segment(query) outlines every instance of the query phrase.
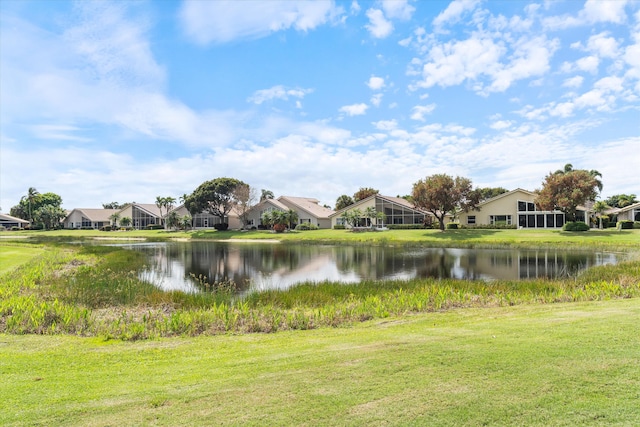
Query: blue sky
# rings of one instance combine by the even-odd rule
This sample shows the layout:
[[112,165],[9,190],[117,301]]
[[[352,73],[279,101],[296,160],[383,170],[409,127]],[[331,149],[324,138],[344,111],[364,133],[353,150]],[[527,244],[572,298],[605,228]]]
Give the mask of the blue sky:
[[618,193],[640,193],[640,2],[636,1],[314,1],[142,1],[92,2],[3,0],[0,4],[0,207],[7,213],[31,187],[61,195],[65,209],[97,207],[110,201],[153,203],[156,197],[189,194],[203,181],[228,175],[279,195],[315,197],[332,207],[340,194],[352,194],[361,187],[374,187],[389,196],[409,194],[413,183],[436,172],[469,177],[476,186],[539,189],[546,174],[568,164],[603,173],[603,198]]

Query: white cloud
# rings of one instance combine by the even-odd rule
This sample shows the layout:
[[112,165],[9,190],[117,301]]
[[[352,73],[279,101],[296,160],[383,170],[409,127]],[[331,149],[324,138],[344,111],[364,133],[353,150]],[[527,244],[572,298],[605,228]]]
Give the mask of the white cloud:
[[372,123],[376,129],[385,131],[389,131],[397,129],[398,125],[397,120],[393,119],[394,120],[384,120]]
[[604,1],[602,0],[587,0],[582,10],[578,12],[577,16],[567,15],[546,17],[543,21],[544,26],[551,29],[562,29],[604,22],[616,24],[623,24],[627,19],[625,8],[627,4],[627,0]]
[[378,107],[381,105],[382,97],[383,99],[383,94],[381,93],[377,93],[373,95],[370,100],[370,103],[376,107]]
[[347,105],[340,108],[339,111],[348,115],[349,116],[363,115],[365,114],[367,109],[368,109],[368,105],[363,103],[361,103],[357,104]]
[[436,104],[428,104],[430,105],[423,106],[419,105],[412,108],[412,113],[410,117],[411,119],[419,121],[425,121],[425,115],[429,114],[436,108]]
[[563,83],[562,87],[576,88],[580,87],[585,79],[581,76],[574,76],[574,77],[566,79]]
[[270,88],[256,91],[247,101],[257,104],[261,104],[264,102],[275,99],[286,100],[290,97],[297,98],[302,98],[313,91],[312,89],[292,88],[287,88],[281,85],[277,85]]
[[376,38],[385,38],[391,34],[393,30],[393,24],[385,18],[385,17],[381,9],[368,9],[366,14],[369,19],[369,24],[365,25],[365,26],[372,36]]
[[371,76],[367,84],[368,87],[373,90],[379,90],[385,87],[385,83],[384,78],[375,76]]
[[438,29],[446,24],[452,23],[454,24],[458,22],[465,13],[474,10],[480,2],[479,0],[454,0],[449,4],[447,8],[436,17],[432,22],[433,26]]
[[600,60],[597,56],[587,56],[580,59],[576,61],[575,65],[578,70],[593,73],[597,72]]
[[272,33],[292,28],[299,31],[309,31],[327,23],[336,21],[344,12],[342,8],[336,7],[333,1],[303,1],[273,0],[266,2],[258,0],[235,1],[231,0],[204,1],[188,0],[183,3],[179,14],[179,18],[185,32],[189,38],[199,44],[218,43],[224,43],[239,39],[254,39],[267,36]]
[[506,120],[498,120],[500,121],[493,122],[490,126],[492,129],[497,130],[503,130],[508,128],[511,126],[513,122]]
[[619,54],[618,41],[614,38],[608,36],[609,32],[604,32],[599,34],[591,36],[590,37],[587,43],[587,49],[592,52],[597,53],[599,57],[606,58],[616,58]]
[[382,8],[385,14],[389,18],[393,19],[410,20],[415,8],[409,4],[408,0],[382,0]]
[[529,77],[542,75],[550,69],[549,61],[558,46],[558,41],[549,41],[544,37],[537,37],[531,40],[524,38],[515,43],[513,52],[511,62],[498,71],[492,74],[493,81],[488,90],[501,92],[509,88],[514,81],[524,79]]
[[350,7],[350,11],[352,15],[356,15],[360,12],[361,8],[361,7],[356,0],[353,0]]
[[433,46],[428,55],[429,62],[425,63],[422,70],[423,80],[418,83],[418,87],[429,88],[435,85],[445,87],[459,84],[468,79],[473,80],[483,74],[492,74],[499,68],[498,61],[505,50],[503,46],[496,44],[492,39],[484,37],[478,38],[474,37],[463,41],[455,41]]

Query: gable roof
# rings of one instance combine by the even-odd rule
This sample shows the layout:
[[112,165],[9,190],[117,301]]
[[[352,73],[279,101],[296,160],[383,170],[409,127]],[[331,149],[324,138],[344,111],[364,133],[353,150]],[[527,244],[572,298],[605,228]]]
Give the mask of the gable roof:
[[530,196],[536,196],[536,194],[537,193],[526,190],[520,188],[516,188],[516,189],[506,192],[485,200],[479,203],[478,206],[481,206],[486,204],[492,202],[519,192],[524,193]]
[[606,211],[607,213],[618,214],[622,212],[624,212],[635,209],[640,209],[640,202],[639,202],[620,208],[612,208]]
[[111,221],[110,216],[116,213],[120,212],[120,209],[110,209],[88,208],[75,208],[66,215],[65,222],[74,211],[80,212],[81,214],[92,222],[107,222]]
[[312,215],[317,218],[328,218],[334,212],[333,210],[320,205],[318,200],[314,198],[297,197],[285,196],[280,196],[277,200],[281,202],[289,203],[294,206]]
[[160,209],[157,205],[153,204],[133,203],[126,205],[119,211],[121,211],[131,206],[135,206],[135,207],[144,211],[149,214],[158,218],[161,216],[160,213]]
[[29,221],[6,214],[0,214],[0,224],[3,223],[16,223],[27,224],[30,222]]
[[346,211],[352,209],[356,208],[361,205],[373,199],[377,198],[393,203],[400,205],[404,207],[420,213],[426,215],[431,213],[422,210],[416,207],[415,205],[403,198],[398,197],[386,196],[378,194],[374,194],[364,199],[358,201],[353,204],[331,214],[330,217],[334,217],[341,214]]

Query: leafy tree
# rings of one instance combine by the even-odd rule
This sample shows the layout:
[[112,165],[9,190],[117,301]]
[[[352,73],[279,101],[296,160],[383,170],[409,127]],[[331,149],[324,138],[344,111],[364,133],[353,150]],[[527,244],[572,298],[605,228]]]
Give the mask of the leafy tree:
[[120,221],[120,225],[124,227],[128,227],[131,225],[132,221],[133,220],[129,217],[123,217]]
[[594,203],[593,208],[596,213],[598,217],[598,220],[599,228],[602,229],[602,216],[605,211],[611,207],[605,202],[603,201],[598,201]]
[[375,189],[371,188],[360,188],[355,194],[354,192],[353,198],[354,202],[359,202],[357,201],[363,200],[373,195],[375,195],[379,193],[379,191]]
[[272,191],[264,189],[261,190],[260,202],[261,202],[268,199],[274,199],[274,194]]
[[50,229],[59,228],[61,220],[66,216],[66,212],[61,208],[53,204],[45,204],[36,209],[33,214],[35,220],[43,225],[45,229]]
[[431,213],[438,219],[441,231],[445,230],[444,218],[447,214],[456,208],[464,212],[476,209],[480,199],[481,195],[478,190],[473,190],[471,180],[461,177],[454,178],[446,174],[435,174],[417,182],[413,186],[412,195],[415,206]]
[[102,205],[104,209],[121,209],[126,205],[124,204],[120,204],[117,202],[111,202],[109,203],[103,203]]
[[338,211],[347,207],[355,203],[353,199],[350,196],[346,195],[342,195],[337,198],[336,203],[335,210]]
[[618,194],[620,195],[615,195],[608,198],[605,201],[609,206],[618,208],[622,208],[638,202],[635,194]]
[[238,204],[235,191],[238,186],[248,185],[238,179],[224,177],[204,182],[193,191],[187,198],[185,202],[185,206],[192,215],[205,211],[220,218],[221,223],[225,223],[225,219],[232,208]]
[[502,187],[483,187],[478,189],[481,195],[481,199],[482,201],[490,199],[504,193],[508,192],[508,190]]
[[543,210],[559,210],[564,213],[568,221],[575,221],[577,216],[577,205],[583,205],[588,201],[594,200],[598,194],[598,189],[603,186],[598,177],[597,171],[574,170],[569,163],[562,172],[558,171],[548,174],[545,178],[542,189],[538,190],[538,194],[535,200],[536,205]]
[[40,194],[35,188],[31,187],[28,191],[27,195],[21,198],[19,204],[11,208],[10,215],[23,219],[28,220],[32,222],[41,218],[36,218],[35,212],[42,207],[50,205],[57,208],[61,208],[62,199],[59,195],[50,192]]
[[234,191],[234,196],[237,202],[236,208],[240,219],[245,228],[248,224],[248,218],[250,211],[255,204],[256,198],[256,190],[253,188],[246,184],[241,184],[236,187]]
[[[596,185],[599,191],[602,191],[603,185],[600,179],[602,177],[601,173],[596,170],[587,171],[590,176],[595,179]],[[566,175],[579,170],[574,170],[572,164],[567,163],[562,170],[558,170],[553,174],[560,175]],[[587,170],[582,170],[585,171]]]

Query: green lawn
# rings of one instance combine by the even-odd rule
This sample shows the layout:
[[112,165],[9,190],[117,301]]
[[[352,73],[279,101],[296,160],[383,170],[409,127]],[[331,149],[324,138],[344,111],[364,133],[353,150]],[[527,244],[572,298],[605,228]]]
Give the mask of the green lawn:
[[13,244],[5,242],[0,242],[0,276],[5,273],[25,263],[42,252],[42,248],[33,247],[32,245],[25,245]]
[[631,299],[573,304],[560,304],[457,310],[367,322],[350,327],[234,336],[160,339],[133,343],[66,336],[0,335],[0,426],[60,425],[105,426],[130,425],[302,425],[306,426],[329,425],[410,425],[467,426],[494,425],[561,426],[636,425],[640,419],[640,333],[640,299]]
[[168,240],[166,239],[200,239],[233,240],[275,239],[282,241],[295,241],[311,243],[319,243],[388,244],[412,244],[441,246],[516,245],[522,246],[541,245],[635,246],[640,248],[640,230],[593,229],[587,232],[564,232],[557,230],[496,230],[448,230],[444,232],[428,229],[418,230],[392,230],[381,232],[354,233],[346,230],[321,230],[301,232],[291,232],[278,234],[267,231],[250,231],[246,232],[232,231],[223,232],[211,231],[201,231],[175,232],[160,230],[143,230],[108,232],[102,232],[95,230],[68,230],[5,232],[4,236],[28,236],[34,238],[96,238]]

